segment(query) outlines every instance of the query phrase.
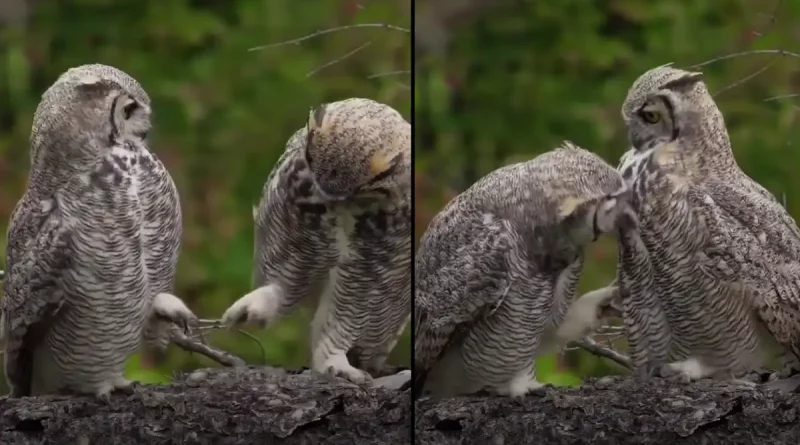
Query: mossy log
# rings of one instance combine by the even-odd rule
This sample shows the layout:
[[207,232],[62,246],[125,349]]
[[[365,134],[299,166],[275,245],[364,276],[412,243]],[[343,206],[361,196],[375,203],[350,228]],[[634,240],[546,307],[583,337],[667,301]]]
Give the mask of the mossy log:
[[293,372],[267,367],[242,367],[199,370],[176,378],[172,384],[138,386],[133,394],[114,394],[109,405],[88,396],[42,396],[0,400],[0,444],[70,444],[74,445],[197,444],[231,445],[238,444],[403,444],[411,441],[411,391],[398,391],[379,387],[355,385],[343,379],[318,374]]
[[438,401],[421,398],[415,402],[415,432],[417,445],[477,444],[484,445],[579,445],[715,444],[736,445],[800,444],[800,394],[784,393],[736,383],[715,382],[708,380],[687,384],[659,378],[643,381],[630,377],[607,377],[600,379],[587,379],[582,386],[575,388],[545,388],[544,394],[530,395],[518,400],[501,397],[462,397]]

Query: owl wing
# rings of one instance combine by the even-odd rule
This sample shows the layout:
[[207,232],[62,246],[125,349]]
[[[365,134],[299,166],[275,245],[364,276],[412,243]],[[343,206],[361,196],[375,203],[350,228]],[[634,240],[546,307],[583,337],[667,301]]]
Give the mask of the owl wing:
[[347,302],[368,297],[370,302],[381,308],[380,317],[374,317],[367,321],[368,325],[367,331],[374,334],[368,337],[375,341],[361,340],[348,353],[348,359],[353,366],[380,374],[381,370],[366,369],[368,358],[373,355],[375,348],[383,349],[385,342],[394,344],[405,329],[410,318],[411,300],[411,216],[410,201],[355,215],[355,219],[352,245],[357,254],[341,259],[339,265],[343,281],[349,284],[345,287],[335,290],[337,297],[350,297],[341,300],[343,313],[347,312]]
[[150,284],[154,293],[164,292],[173,293],[179,251],[181,246],[182,228],[182,215],[178,190],[172,178],[160,160],[154,154],[150,153],[143,156],[140,168],[141,173],[139,187],[144,219],[143,244]]
[[457,227],[437,227],[424,236],[415,263],[414,343],[415,347],[414,381],[415,391],[421,391],[427,373],[441,357],[448,346],[458,342],[478,318],[489,313],[501,305],[510,285],[507,256],[515,242],[512,229],[505,221],[495,220],[488,223],[476,218],[464,221]]
[[279,282],[285,293],[280,313],[287,313],[304,298],[321,292],[329,271],[335,264],[338,257],[335,242],[328,226],[326,206],[316,199],[315,190],[307,164],[303,158],[301,149],[306,139],[306,129],[301,129],[292,136],[287,144],[286,150],[269,176],[263,190],[260,204],[254,212],[255,224],[253,275],[255,286],[263,286],[271,282]]
[[[173,293],[182,235],[182,215],[178,190],[172,178],[161,161],[152,153],[145,153],[141,158],[139,187],[144,219],[144,228],[142,235],[143,255],[151,289],[154,296],[159,293]],[[149,320],[143,332],[143,339],[149,344],[162,347],[166,346],[167,336],[164,331],[170,329],[180,329],[176,324],[163,322],[159,317]]]
[[13,258],[8,264],[7,274],[3,282],[2,318],[3,334],[5,340],[4,363],[5,374],[13,397],[23,396],[29,394],[32,371],[32,355],[37,345],[42,339],[65,299],[65,295],[60,285],[64,271],[68,269],[74,256],[72,245],[73,233],[64,223],[56,206],[45,212],[29,206],[27,212],[14,212],[9,229],[9,244],[24,245],[25,249],[17,249]]
[[708,246],[698,257],[703,271],[723,282],[745,286],[759,319],[778,342],[800,358],[800,233],[792,217],[772,196],[725,182],[705,179],[702,188],[692,188],[689,195],[696,209],[702,209],[709,233]]

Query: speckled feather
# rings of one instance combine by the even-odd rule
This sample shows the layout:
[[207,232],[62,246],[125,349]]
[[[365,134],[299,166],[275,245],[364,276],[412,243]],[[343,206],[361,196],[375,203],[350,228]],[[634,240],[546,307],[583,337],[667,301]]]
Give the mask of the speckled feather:
[[256,214],[254,272],[256,287],[278,282],[284,292],[277,315],[287,314],[304,298],[321,299],[312,328],[312,367],[320,371],[331,357],[346,354],[352,366],[377,375],[410,318],[411,239],[410,196],[410,125],[391,107],[371,100],[355,98],[327,104],[312,110],[308,126],[296,132],[288,142],[285,152],[269,176]]
[[[673,68],[658,67],[642,75],[631,87],[622,110],[634,148],[623,156],[619,169],[633,191],[641,230],[620,239],[620,262],[618,281],[623,297],[623,307],[632,361],[646,375],[667,364],[698,360],[704,369],[683,370],[697,378],[708,376],[725,378],[763,365],[765,347],[776,343],[795,355],[800,354],[800,263],[800,232],[791,216],[768,191],[747,176],[736,164],[722,115],[699,76]],[[655,130],[644,122],[639,111],[646,101],[654,102],[656,93],[666,96],[675,119],[664,117],[671,131]]]
[[176,187],[160,160],[148,150],[145,137],[150,127],[150,98],[133,78],[111,66],[86,65],[68,70],[44,94],[34,117],[31,139],[31,170],[26,192],[15,207],[8,231],[7,267],[2,304],[5,341],[5,371],[12,397],[64,390],[100,394],[122,384],[123,361],[138,348],[153,297],[158,292],[172,292],[181,234],[181,214]]
[[530,372],[530,378],[534,379],[533,362],[547,323],[558,326],[575,294],[583,262],[583,248],[595,239],[591,219],[597,204],[623,187],[622,177],[597,155],[565,142],[563,146],[529,161],[506,166],[490,173],[451,201],[431,222],[420,242],[415,261],[415,391],[422,392],[423,387],[443,397],[494,387],[498,390],[520,373]]

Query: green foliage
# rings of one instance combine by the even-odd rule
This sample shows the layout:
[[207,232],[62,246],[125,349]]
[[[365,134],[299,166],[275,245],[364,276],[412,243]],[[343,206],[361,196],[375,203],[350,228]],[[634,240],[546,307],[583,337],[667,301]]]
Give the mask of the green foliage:
[[[473,21],[453,30],[452,45],[448,58],[421,56],[415,67],[415,113],[416,237],[420,237],[432,216],[454,195],[491,170],[508,163],[531,158],[568,139],[601,155],[614,166],[628,145],[619,109],[632,82],[647,69],[671,62],[684,68],[722,55],[752,49],[797,48],[796,22],[791,19],[800,13],[800,2],[783,2],[775,24],[768,25],[777,3],[736,0],[683,0],[652,2],[637,0],[564,0],[557,2],[514,2],[513,6],[489,8]],[[702,67],[711,92],[717,92],[772,63],[766,72],[716,97],[725,116],[736,157],[744,170],[777,196],[786,193],[789,208],[795,217],[800,216],[800,178],[794,175],[795,166],[800,164],[800,153],[791,141],[798,140],[797,109],[790,101],[764,101],[768,97],[796,92],[798,58],[769,55],[754,55],[722,61]],[[602,286],[613,280],[616,264],[616,248],[613,240],[605,240],[592,246],[580,286],[584,291]],[[581,374],[602,374],[613,370],[604,362],[582,354],[579,362],[570,366]],[[539,362],[546,382],[564,378],[551,376],[550,357]],[[765,36],[756,39],[754,30]]]
[[[86,63],[104,63],[118,67],[139,80],[152,98],[155,128],[150,145],[168,167],[180,191],[184,218],[184,234],[176,292],[202,318],[215,318],[250,289],[253,247],[252,206],[259,202],[262,186],[290,136],[305,124],[310,106],[351,97],[367,97],[390,104],[410,120],[409,75],[369,77],[374,74],[410,69],[411,35],[402,31],[371,28],[347,29],[291,44],[250,52],[248,48],[294,39],[328,28],[359,23],[385,23],[410,29],[410,9],[406,3],[386,1],[368,2],[361,7],[350,1],[231,0],[222,2],[203,0],[140,1],[134,0],[35,1],[28,29],[0,28],[0,207],[0,230],[4,231],[13,207],[24,190],[28,166],[27,144],[32,117],[42,92],[67,68]],[[264,331],[253,331],[264,345],[267,363],[295,367],[308,365],[308,326],[312,312],[311,304]],[[137,357],[130,359],[128,372],[147,381],[159,381],[174,371],[212,364],[172,347],[155,370],[142,370]],[[255,363],[262,360],[259,345],[235,331],[211,334],[209,341]],[[409,365],[410,341],[407,332],[392,355],[393,364]],[[318,69],[369,41],[373,43],[344,61]]]

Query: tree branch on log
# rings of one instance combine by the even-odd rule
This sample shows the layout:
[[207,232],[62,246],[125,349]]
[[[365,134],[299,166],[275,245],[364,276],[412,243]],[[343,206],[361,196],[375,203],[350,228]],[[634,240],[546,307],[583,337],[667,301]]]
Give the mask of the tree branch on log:
[[411,441],[411,393],[353,384],[343,379],[307,372],[299,373],[266,367],[236,367],[198,370],[176,378],[175,382],[167,386],[154,385],[140,386],[130,395],[115,393],[108,406],[88,396],[43,396],[0,400],[0,443],[21,445],[38,444],[149,444],[206,444],[223,445],[277,443],[286,444],[403,444]]
[[472,444],[535,445],[578,444],[596,445],[653,444],[714,444],[737,445],[800,443],[800,395],[766,390],[741,383],[704,380],[687,385],[666,379],[655,378],[645,382],[629,377],[587,378],[583,386],[576,388],[546,388],[542,395],[533,395],[517,400],[501,397],[465,397],[442,400],[420,399],[415,402],[415,443],[422,445]]

